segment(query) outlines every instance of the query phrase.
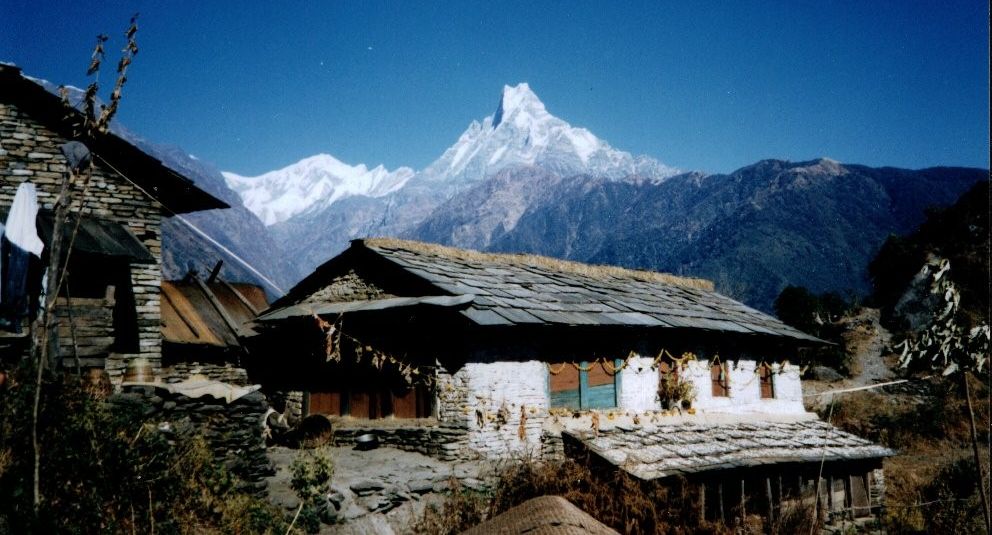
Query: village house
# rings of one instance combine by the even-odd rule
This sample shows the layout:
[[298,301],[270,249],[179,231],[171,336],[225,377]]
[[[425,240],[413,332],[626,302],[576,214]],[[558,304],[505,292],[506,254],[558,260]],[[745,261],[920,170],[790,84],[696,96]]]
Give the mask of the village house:
[[[77,227],[66,278],[57,302],[59,358],[63,366],[89,370],[105,370],[119,382],[128,362],[142,356],[157,377],[161,372],[162,344],[160,301],[162,244],[161,221],[166,216],[229,206],[195,186],[193,182],[112,132],[85,141],[92,155],[89,184],[77,180],[66,237]],[[68,168],[60,147],[77,135],[82,116],[37,82],[22,75],[18,67],[0,64],[0,222],[5,220],[19,190],[26,203],[26,213],[37,212],[37,235],[33,226],[27,234],[39,236],[45,245],[52,239],[53,204]],[[3,322],[0,326],[0,361],[9,363],[23,355],[29,341],[24,327],[37,310],[43,272],[47,264],[47,250],[40,242],[29,258],[20,305],[9,303],[17,294],[3,294]],[[1,273],[5,284],[19,272],[9,265],[7,253]],[[11,248],[5,239],[4,253]]]
[[587,265],[528,255],[489,254],[394,239],[353,240],[351,247],[314,271],[258,318],[249,368],[268,391],[299,398],[302,413],[330,415],[339,445],[371,432],[381,443],[450,459],[556,455],[577,455],[649,482],[680,475],[698,484],[705,501],[701,515],[726,518],[748,511],[772,515],[784,503],[820,488],[820,506],[848,516],[864,516],[880,504],[882,488],[881,460],[891,451],[835,428],[804,409],[798,358],[801,349],[825,343],[718,293],[708,281],[612,267]]

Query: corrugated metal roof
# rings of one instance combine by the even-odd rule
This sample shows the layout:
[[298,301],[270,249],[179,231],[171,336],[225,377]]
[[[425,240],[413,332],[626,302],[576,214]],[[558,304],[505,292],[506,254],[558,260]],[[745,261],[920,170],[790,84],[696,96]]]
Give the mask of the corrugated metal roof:
[[[161,288],[161,312],[162,334],[165,341],[180,344],[193,344],[223,347],[240,347],[239,338],[254,334],[246,324],[257,317],[257,311],[266,307],[264,291],[256,286],[245,284],[233,284],[217,281],[206,284],[201,281],[188,279],[181,281],[163,281]],[[223,308],[223,312],[219,311],[214,301]],[[231,326],[225,316],[231,320]]]

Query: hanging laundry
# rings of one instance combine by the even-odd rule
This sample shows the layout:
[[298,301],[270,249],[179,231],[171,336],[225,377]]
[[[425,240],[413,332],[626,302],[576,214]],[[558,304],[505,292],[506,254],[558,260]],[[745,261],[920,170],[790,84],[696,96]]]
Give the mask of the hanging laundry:
[[37,192],[34,183],[24,182],[18,186],[4,229],[2,245],[0,249],[3,259],[2,266],[3,282],[0,294],[4,319],[8,321],[15,332],[20,332],[21,318],[27,315],[29,302],[28,287],[28,271],[31,254],[40,258],[44,245],[37,232],[36,221],[38,210]]

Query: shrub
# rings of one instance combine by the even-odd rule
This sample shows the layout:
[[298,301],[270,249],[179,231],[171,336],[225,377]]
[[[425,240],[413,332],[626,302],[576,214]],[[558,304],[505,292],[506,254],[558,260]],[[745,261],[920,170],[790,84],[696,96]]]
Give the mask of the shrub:
[[427,506],[413,528],[416,533],[426,533],[440,535],[454,535],[462,532],[480,523],[485,520],[490,509],[491,495],[462,487],[456,478],[452,478],[449,483],[449,489],[443,502]]
[[291,486],[301,501],[301,508],[297,522],[309,533],[316,533],[320,530],[321,515],[327,506],[327,494],[334,470],[333,462],[327,453],[320,448],[310,450],[302,450],[294,460],[290,467],[292,475]]
[[141,403],[108,403],[87,390],[78,378],[70,376],[51,378],[44,383],[39,414],[39,441],[43,446],[40,466],[42,502],[37,520],[32,508],[33,452],[31,444],[31,412],[34,388],[32,366],[25,362],[0,393],[0,532],[109,533],[135,532],[178,533],[263,533],[279,531],[283,521],[281,514],[266,503],[240,491],[238,481],[215,461],[203,438],[192,429],[169,431],[144,420]]

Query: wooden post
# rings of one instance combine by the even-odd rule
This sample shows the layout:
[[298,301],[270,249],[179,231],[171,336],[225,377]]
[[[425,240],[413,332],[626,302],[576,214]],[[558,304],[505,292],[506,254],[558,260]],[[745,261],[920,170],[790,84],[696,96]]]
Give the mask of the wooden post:
[[717,489],[718,493],[718,499],[719,513],[721,522],[725,523],[726,521],[724,505],[723,480],[719,480]]
[[706,518],[705,512],[706,504],[706,486],[705,482],[701,482],[699,486],[699,492],[700,496],[699,505],[699,518],[700,522],[705,522]]
[[745,480],[742,476],[740,488],[741,493],[740,497],[740,501],[741,519],[742,525],[746,524],[746,497]]
[[766,489],[766,495],[768,502],[768,515],[769,523],[774,522],[774,502],[773,498],[771,481],[770,477],[765,477]]

